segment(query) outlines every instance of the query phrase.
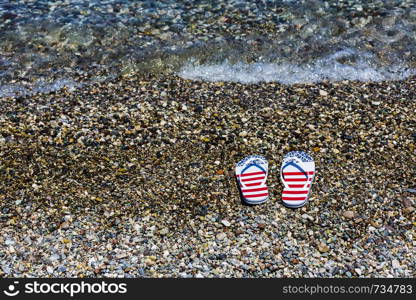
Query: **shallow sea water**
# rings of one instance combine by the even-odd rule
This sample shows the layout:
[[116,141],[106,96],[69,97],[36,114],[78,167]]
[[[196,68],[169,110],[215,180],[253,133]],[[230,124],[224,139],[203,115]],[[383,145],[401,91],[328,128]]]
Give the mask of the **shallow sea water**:
[[349,80],[370,81],[399,80],[415,74],[416,66],[416,5],[414,1],[360,1],[356,0],[334,1],[313,0],[247,1],[135,1],[126,0],[84,1],[68,0],[52,1],[2,0],[0,4],[0,97],[24,95],[46,92],[66,86],[73,89],[92,82],[109,80],[122,76],[138,76],[149,73],[158,74],[173,73],[187,79],[251,83],[272,81],[288,84],[311,82]]

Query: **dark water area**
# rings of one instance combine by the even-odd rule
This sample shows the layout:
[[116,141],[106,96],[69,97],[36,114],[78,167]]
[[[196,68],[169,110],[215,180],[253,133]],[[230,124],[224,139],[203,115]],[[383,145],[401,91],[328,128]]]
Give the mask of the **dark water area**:
[[211,81],[235,81],[247,83],[263,81],[272,81],[288,84],[311,82],[348,80],[377,81],[403,79],[416,73],[416,6],[414,1],[324,1],[320,0],[296,1],[130,1],[126,0],[86,1],[67,0],[59,1],[15,1],[1,0],[0,5],[0,97],[40,93],[67,87],[74,89],[88,83],[113,79],[122,76],[135,76],[148,73],[157,74],[174,73],[184,78]]

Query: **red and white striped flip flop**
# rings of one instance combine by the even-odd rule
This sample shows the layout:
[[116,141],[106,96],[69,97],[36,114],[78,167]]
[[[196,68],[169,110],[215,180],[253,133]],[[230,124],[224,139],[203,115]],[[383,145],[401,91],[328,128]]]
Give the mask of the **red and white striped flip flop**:
[[281,178],[284,188],[282,194],[282,200],[284,205],[291,208],[296,208],[304,206],[308,202],[312,184],[315,177],[315,164],[313,158],[305,152],[299,151],[291,151],[285,155],[283,161],[280,172]]
[[236,177],[239,187],[242,198],[246,203],[251,204],[259,204],[263,203],[268,200],[269,196],[268,188],[266,184],[268,173],[268,163],[266,159],[262,156],[258,155],[253,155],[245,158],[236,164]]

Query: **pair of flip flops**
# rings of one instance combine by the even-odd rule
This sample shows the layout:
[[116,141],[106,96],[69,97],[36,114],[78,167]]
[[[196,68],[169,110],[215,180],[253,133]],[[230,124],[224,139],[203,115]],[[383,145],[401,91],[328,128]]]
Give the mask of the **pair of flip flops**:
[[[305,152],[299,151],[291,151],[284,156],[280,171],[280,177],[284,187],[282,194],[282,200],[284,205],[291,208],[296,208],[304,206],[308,202],[312,184],[315,176],[315,164],[313,158]],[[253,155],[245,158],[236,164],[236,176],[241,196],[244,201],[249,204],[261,204],[268,200],[269,196],[268,188],[266,183],[268,174],[268,163],[264,156],[257,155]]]

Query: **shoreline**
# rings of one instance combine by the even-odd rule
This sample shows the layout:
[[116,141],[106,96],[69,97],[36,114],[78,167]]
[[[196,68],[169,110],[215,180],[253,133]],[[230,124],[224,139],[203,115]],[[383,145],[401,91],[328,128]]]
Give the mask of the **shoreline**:
[[[416,76],[402,81],[369,83],[357,82],[322,83],[286,86],[275,83],[247,84],[220,82],[215,83],[191,81],[172,76],[149,78],[126,78],[108,83],[98,83],[73,92],[62,90],[48,94],[17,98],[0,98],[0,198],[1,222],[0,249],[5,263],[0,266],[0,277],[48,276],[69,277],[114,277],[118,276],[153,277],[414,277],[416,268],[413,258],[416,248],[415,216],[416,196],[412,191],[416,174]],[[283,154],[292,150],[306,150],[315,158],[317,173],[309,204],[302,209],[292,210],[284,207],[280,200],[281,186],[278,173]],[[235,162],[251,154],[262,154],[269,160],[270,172],[268,181],[271,197],[265,204],[254,207],[241,206],[236,184],[232,177]]]

